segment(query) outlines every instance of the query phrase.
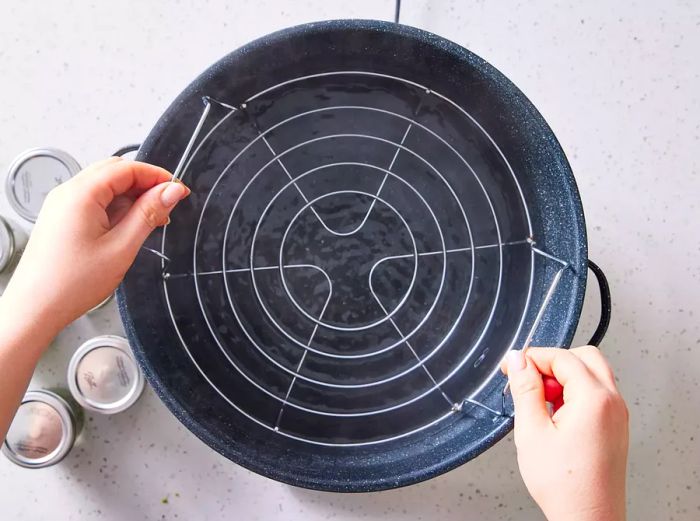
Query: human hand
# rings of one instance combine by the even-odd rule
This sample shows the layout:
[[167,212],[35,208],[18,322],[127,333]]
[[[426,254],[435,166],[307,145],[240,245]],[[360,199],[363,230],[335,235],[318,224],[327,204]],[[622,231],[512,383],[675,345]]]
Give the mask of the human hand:
[[[515,442],[520,471],[528,490],[549,521],[625,521],[625,483],[628,446],[628,412],[623,399],[617,389],[611,369],[598,349],[590,345],[569,350],[546,348],[531,348],[526,351],[511,351],[502,369],[508,375],[515,408]],[[554,404],[554,413],[551,417],[546,407],[546,401]]]
[[108,297],[126,274],[143,242],[153,229],[166,223],[170,212],[178,202],[191,192],[181,183],[170,183],[171,175],[166,170],[149,164],[112,157],[89,166],[70,180],[53,189],[47,196],[22,257],[3,295],[4,309],[11,309],[16,319],[24,322],[27,326],[53,336],[69,323]]

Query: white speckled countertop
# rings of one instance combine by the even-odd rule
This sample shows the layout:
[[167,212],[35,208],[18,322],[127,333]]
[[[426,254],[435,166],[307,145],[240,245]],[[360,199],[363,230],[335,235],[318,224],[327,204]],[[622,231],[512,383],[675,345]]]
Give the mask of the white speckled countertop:
[[[613,322],[603,348],[613,363],[631,410],[631,447],[629,471],[630,519],[697,520],[700,516],[700,418],[697,401],[700,390],[700,251],[699,247],[700,149],[700,6],[692,2],[482,2],[405,0],[402,21],[453,39],[491,62],[518,85],[546,117],[564,147],[578,180],[588,222],[591,257],[608,271],[614,296]],[[5,2],[0,9],[0,94],[0,170],[6,170],[14,156],[30,146],[56,146],[73,154],[83,165],[107,155],[121,145],[143,139],[159,115],[188,82],[216,59],[251,39],[286,26],[314,20],[346,17],[391,18],[394,2],[366,0],[343,2],[334,0],[230,2],[218,1],[38,2]],[[519,478],[511,437],[460,469],[423,484],[385,493],[344,495],[299,490],[252,474],[214,453],[179,424],[149,389],[131,411],[112,417],[90,416],[81,444],[59,466],[39,471],[23,470],[0,458],[0,501],[3,520],[86,519],[287,519],[542,520]],[[65,371],[72,349],[93,334],[122,332],[113,303],[91,317],[83,317],[59,336],[42,361],[33,382],[35,387],[65,383]],[[585,341],[597,313],[595,290],[590,292],[579,337]],[[1,193],[0,214],[12,216]]]

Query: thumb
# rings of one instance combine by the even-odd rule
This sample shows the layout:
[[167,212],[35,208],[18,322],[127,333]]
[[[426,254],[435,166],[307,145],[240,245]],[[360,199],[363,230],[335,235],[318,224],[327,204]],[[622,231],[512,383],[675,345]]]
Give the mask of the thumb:
[[541,375],[533,363],[525,355],[524,350],[513,350],[508,353],[506,361],[506,370],[509,381],[511,394],[513,399],[516,419],[515,424],[516,433],[541,429],[552,423],[546,406],[543,380]]
[[179,182],[164,182],[153,187],[140,195],[120,222],[110,232],[115,236],[126,242],[126,247],[135,251],[139,248],[154,229],[167,223],[171,212],[179,201],[189,195],[190,191],[186,186]]

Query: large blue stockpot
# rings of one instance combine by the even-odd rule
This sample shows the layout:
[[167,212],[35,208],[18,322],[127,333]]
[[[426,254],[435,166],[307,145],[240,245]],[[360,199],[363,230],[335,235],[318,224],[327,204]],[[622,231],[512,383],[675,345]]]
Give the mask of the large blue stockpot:
[[204,72],[171,105],[140,148],[137,158],[178,172],[193,194],[174,211],[170,225],[153,233],[139,257],[118,292],[120,310],[132,346],[149,382],[174,415],[202,440],[229,459],[265,476],[298,486],[332,491],[367,491],[399,487],[436,476],[465,462],[492,446],[512,428],[511,408],[501,409],[505,380],[496,367],[508,349],[532,343],[568,347],[576,329],[585,290],[587,258],[585,222],[573,174],[551,129],[527,98],[495,68],[459,45],[419,29],[380,21],[343,20],[302,25],[271,34],[231,53]]

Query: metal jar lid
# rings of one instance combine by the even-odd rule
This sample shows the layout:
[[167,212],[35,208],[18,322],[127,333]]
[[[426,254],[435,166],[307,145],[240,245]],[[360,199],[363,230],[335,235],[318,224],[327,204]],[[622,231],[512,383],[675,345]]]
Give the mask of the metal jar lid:
[[15,464],[28,468],[42,468],[56,464],[66,456],[72,447],[77,436],[76,419],[68,402],[58,395],[50,391],[42,390],[35,390],[26,393],[10,427],[2,447],[3,454]]
[[114,414],[125,410],[136,402],[144,389],[144,378],[132,354],[127,340],[120,336],[104,335],[90,339],[79,347],[72,357],[68,369],[68,383],[71,393],[76,401],[87,410],[104,414]]
[[8,223],[0,216],[0,273],[4,271],[12,262],[16,251],[14,235]]
[[65,152],[50,148],[36,148],[24,152],[14,160],[9,169],[6,181],[6,192],[9,203],[20,216],[31,222],[35,222],[45,198],[50,190],[69,179],[80,171],[80,166],[75,159]]

